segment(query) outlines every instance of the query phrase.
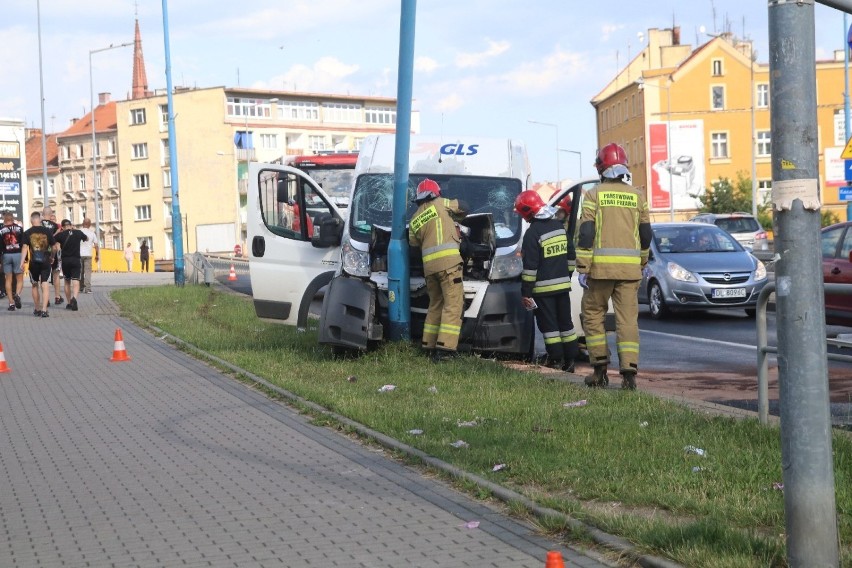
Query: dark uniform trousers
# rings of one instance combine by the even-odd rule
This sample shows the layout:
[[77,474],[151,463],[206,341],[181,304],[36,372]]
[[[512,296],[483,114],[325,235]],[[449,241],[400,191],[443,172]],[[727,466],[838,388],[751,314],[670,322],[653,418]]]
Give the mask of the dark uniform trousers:
[[537,306],[535,313],[536,319],[539,330],[542,334],[549,361],[554,362],[562,361],[567,363],[575,360],[578,354],[578,348],[577,335],[573,325],[571,314],[570,295],[567,291],[559,294],[544,296],[533,296]]
[[449,269],[436,272],[425,277],[428,295],[430,302],[423,330],[422,345],[423,349],[441,349],[453,351],[457,349],[461,329],[464,297],[462,273],[462,265],[457,265]]

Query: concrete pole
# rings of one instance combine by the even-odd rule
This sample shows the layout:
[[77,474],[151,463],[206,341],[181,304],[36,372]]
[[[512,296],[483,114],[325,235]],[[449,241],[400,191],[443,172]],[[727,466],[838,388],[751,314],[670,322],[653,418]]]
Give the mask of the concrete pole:
[[175,118],[171,69],[170,44],[168,18],[168,0],[162,0],[163,28],[164,28],[165,70],[167,85],[168,127],[172,201],[172,236],[174,255],[174,280],[176,286],[182,287],[185,283],[182,217],[179,202],[179,181],[178,158],[176,145]]
[[410,315],[409,250],[405,234],[409,164],[414,48],[416,12],[416,0],[402,0],[401,7],[398,74],[396,134],[395,138],[394,189],[391,238],[388,250],[389,330],[389,338],[395,341],[410,340]]
[[[44,82],[43,77],[42,48],[41,23],[40,16],[40,0],[36,0],[37,12],[38,44],[39,76],[40,102],[41,125],[42,131],[41,147],[42,149],[42,172],[43,194],[47,205],[49,196],[47,165],[47,144],[46,142],[48,134],[46,129],[45,114]],[[23,224],[23,218],[26,213],[23,208],[23,200],[21,200],[21,212],[22,218],[18,220]]]
[[823,288],[819,277],[821,273],[818,150],[815,60],[814,0],[787,2],[769,1],[769,40],[773,198],[776,222],[776,292],[782,459],[788,563],[793,568],[838,567],[839,556],[828,389]]

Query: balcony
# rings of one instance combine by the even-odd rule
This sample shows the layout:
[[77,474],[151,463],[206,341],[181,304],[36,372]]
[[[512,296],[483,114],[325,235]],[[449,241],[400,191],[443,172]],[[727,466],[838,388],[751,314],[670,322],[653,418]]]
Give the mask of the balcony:
[[255,149],[251,148],[252,149],[235,149],[235,156],[238,161],[256,161]]
[[245,196],[247,195],[248,185],[248,180],[246,179],[240,179],[242,180],[238,180],[238,191],[240,196]]
[[162,194],[163,199],[172,199],[172,191],[171,187],[164,187],[163,190],[163,196]]
[[166,230],[171,230],[172,228],[172,217],[173,216],[170,215],[166,216],[164,222],[164,226]]

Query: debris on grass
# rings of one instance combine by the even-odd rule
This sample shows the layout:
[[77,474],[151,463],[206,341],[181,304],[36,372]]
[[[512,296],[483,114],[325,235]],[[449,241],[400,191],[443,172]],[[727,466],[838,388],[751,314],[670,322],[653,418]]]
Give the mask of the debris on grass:
[[690,445],[689,445],[684,448],[684,451],[688,454],[698,455],[702,457],[706,457],[706,450]]
[[773,490],[782,491],[783,493],[784,488],[784,484],[780,482],[777,482],[773,483],[772,488]]
[[563,403],[563,407],[566,408],[574,408],[586,406],[589,402],[585,399],[581,400],[580,400],[573,402],[569,402]]
[[476,427],[478,424],[476,420],[465,421],[457,420],[457,426],[460,427]]
[[355,375],[351,375],[346,377],[346,381],[352,383],[356,382],[357,381],[357,377]]
[[462,448],[468,448],[470,447],[468,443],[460,439],[456,441],[449,444],[453,447],[461,449]]
[[535,425],[532,427],[532,431],[538,433],[549,433],[553,432],[553,428],[545,427],[539,425]]
[[639,426],[642,428],[648,427],[649,423],[646,421],[642,421],[644,422],[640,422]]
[[504,463],[499,463],[501,464],[497,464],[492,467],[492,472],[499,472],[505,470],[508,466]]
[[412,429],[406,432],[409,434],[415,436],[422,435],[424,431],[421,429]]
[[390,392],[395,390],[396,386],[391,384],[388,384],[384,385],[378,389],[378,392],[382,393],[383,392]]
[[438,393],[438,391],[437,387],[433,385],[434,386],[431,386],[427,389],[429,393],[436,394]]
[[703,468],[702,468],[698,466],[694,466],[692,469],[693,474],[694,473],[698,473],[698,472],[702,471]]

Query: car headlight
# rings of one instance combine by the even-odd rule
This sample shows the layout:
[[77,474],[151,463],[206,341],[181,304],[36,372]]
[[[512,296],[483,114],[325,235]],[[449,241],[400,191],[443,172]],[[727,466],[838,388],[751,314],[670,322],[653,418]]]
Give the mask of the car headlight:
[[492,262],[489,279],[493,281],[503,280],[516,278],[520,276],[523,270],[523,262],[520,248],[518,248],[508,254],[495,256]]
[[685,269],[676,263],[670,261],[667,265],[667,269],[670,276],[676,280],[686,282],[697,282],[697,278],[689,271]]
[[369,253],[355,249],[347,236],[344,240],[341,249],[341,264],[343,271],[352,276],[363,278],[368,278],[370,275],[370,270]]
[[754,277],[755,281],[763,280],[767,278],[767,271],[765,266],[762,261],[758,260],[757,262],[757,266],[754,272]]

